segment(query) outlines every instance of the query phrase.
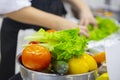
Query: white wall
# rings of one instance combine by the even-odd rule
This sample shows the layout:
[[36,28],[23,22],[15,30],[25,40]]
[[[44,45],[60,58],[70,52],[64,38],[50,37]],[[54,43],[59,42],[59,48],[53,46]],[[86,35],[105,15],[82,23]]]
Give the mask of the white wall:
[[104,0],[84,0],[89,6],[96,9],[97,8],[104,8],[105,4],[104,6]]
[[[106,8],[105,0],[84,0],[90,7],[95,8]],[[111,4],[110,8],[114,10],[120,10],[120,0],[111,0]]]
[[120,10],[120,0],[111,0],[112,6],[113,9]]

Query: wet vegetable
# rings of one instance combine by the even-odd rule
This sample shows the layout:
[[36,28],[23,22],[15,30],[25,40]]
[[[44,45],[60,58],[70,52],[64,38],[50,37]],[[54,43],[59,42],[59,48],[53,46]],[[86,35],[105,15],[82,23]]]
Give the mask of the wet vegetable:
[[54,63],[53,61],[52,68],[53,72],[57,74],[62,75],[66,74],[68,71],[68,64],[66,62],[62,61],[55,61]]

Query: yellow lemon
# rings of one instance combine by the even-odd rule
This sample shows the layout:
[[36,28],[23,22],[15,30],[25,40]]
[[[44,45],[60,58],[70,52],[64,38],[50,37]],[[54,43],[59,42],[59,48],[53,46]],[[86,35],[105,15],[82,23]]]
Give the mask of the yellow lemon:
[[89,67],[89,71],[91,71],[97,69],[97,63],[93,57],[86,53],[82,55],[81,58],[82,59],[87,63]]
[[104,73],[95,80],[109,80],[109,78],[108,73]]
[[69,69],[68,69],[70,74],[79,74],[88,72],[89,68],[88,64],[85,62],[86,61],[80,58],[82,57],[78,58],[72,57],[74,58],[71,58],[68,62]]

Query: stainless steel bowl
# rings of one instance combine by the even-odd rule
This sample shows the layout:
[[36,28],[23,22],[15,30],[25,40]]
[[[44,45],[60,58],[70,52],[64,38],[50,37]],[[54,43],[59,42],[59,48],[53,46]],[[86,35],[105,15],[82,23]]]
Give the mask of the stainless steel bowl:
[[22,55],[18,55],[17,57],[18,63],[20,66],[20,73],[23,79],[24,80],[96,80],[97,75],[96,71],[97,70],[86,73],[82,74],[68,75],[61,76],[59,75],[47,73],[39,72],[28,69],[22,65],[20,60],[21,56]]

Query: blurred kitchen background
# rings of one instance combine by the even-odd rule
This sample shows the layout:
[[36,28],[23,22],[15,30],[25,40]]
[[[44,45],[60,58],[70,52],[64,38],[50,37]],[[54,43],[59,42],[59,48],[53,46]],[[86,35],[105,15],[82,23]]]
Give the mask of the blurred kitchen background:
[[[92,11],[95,16],[100,15],[98,16],[108,17],[112,18],[118,21],[119,23],[120,21],[120,1],[119,3],[120,0],[86,0],[84,1],[88,4]],[[68,13],[66,16],[67,19],[71,20],[76,23],[78,20],[79,19],[76,19],[73,15],[71,10],[70,9],[70,5],[66,3],[64,3],[66,9]],[[17,49],[22,49],[19,47],[23,45],[20,45],[24,42],[22,40],[18,40],[19,43],[17,44],[19,44]],[[0,28],[1,30],[1,25],[3,16],[1,14],[0,16]],[[24,31],[22,34],[19,35],[22,37],[24,37],[25,33]],[[21,52],[19,50],[16,52]],[[22,39],[21,37],[20,39]]]
[[0,25],[1,27],[2,19],[2,15],[0,15]]
[[[120,4],[119,0],[85,0],[85,1],[89,6],[93,12],[94,15],[96,16],[97,15],[111,17],[116,19],[120,21]],[[76,20],[73,18],[72,13],[70,13],[66,15],[66,18],[70,19],[75,22]],[[69,13],[70,12],[72,12],[69,10],[70,6],[69,5],[65,3],[65,7]],[[0,15],[0,24],[1,26],[2,19],[2,15]]]
[[[94,15],[97,16],[99,15],[100,16],[113,18],[119,21],[120,23],[120,4],[119,0],[84,0],[88,5],[91,9]],[[72,13],[70,13],[66,15],[66,18],[70,19],[75,22],[76,22],[76,19],[72,17]],[[68,12],[72,12],[69,10],[70,6],[69,5],[65,3],[65,6]]]

